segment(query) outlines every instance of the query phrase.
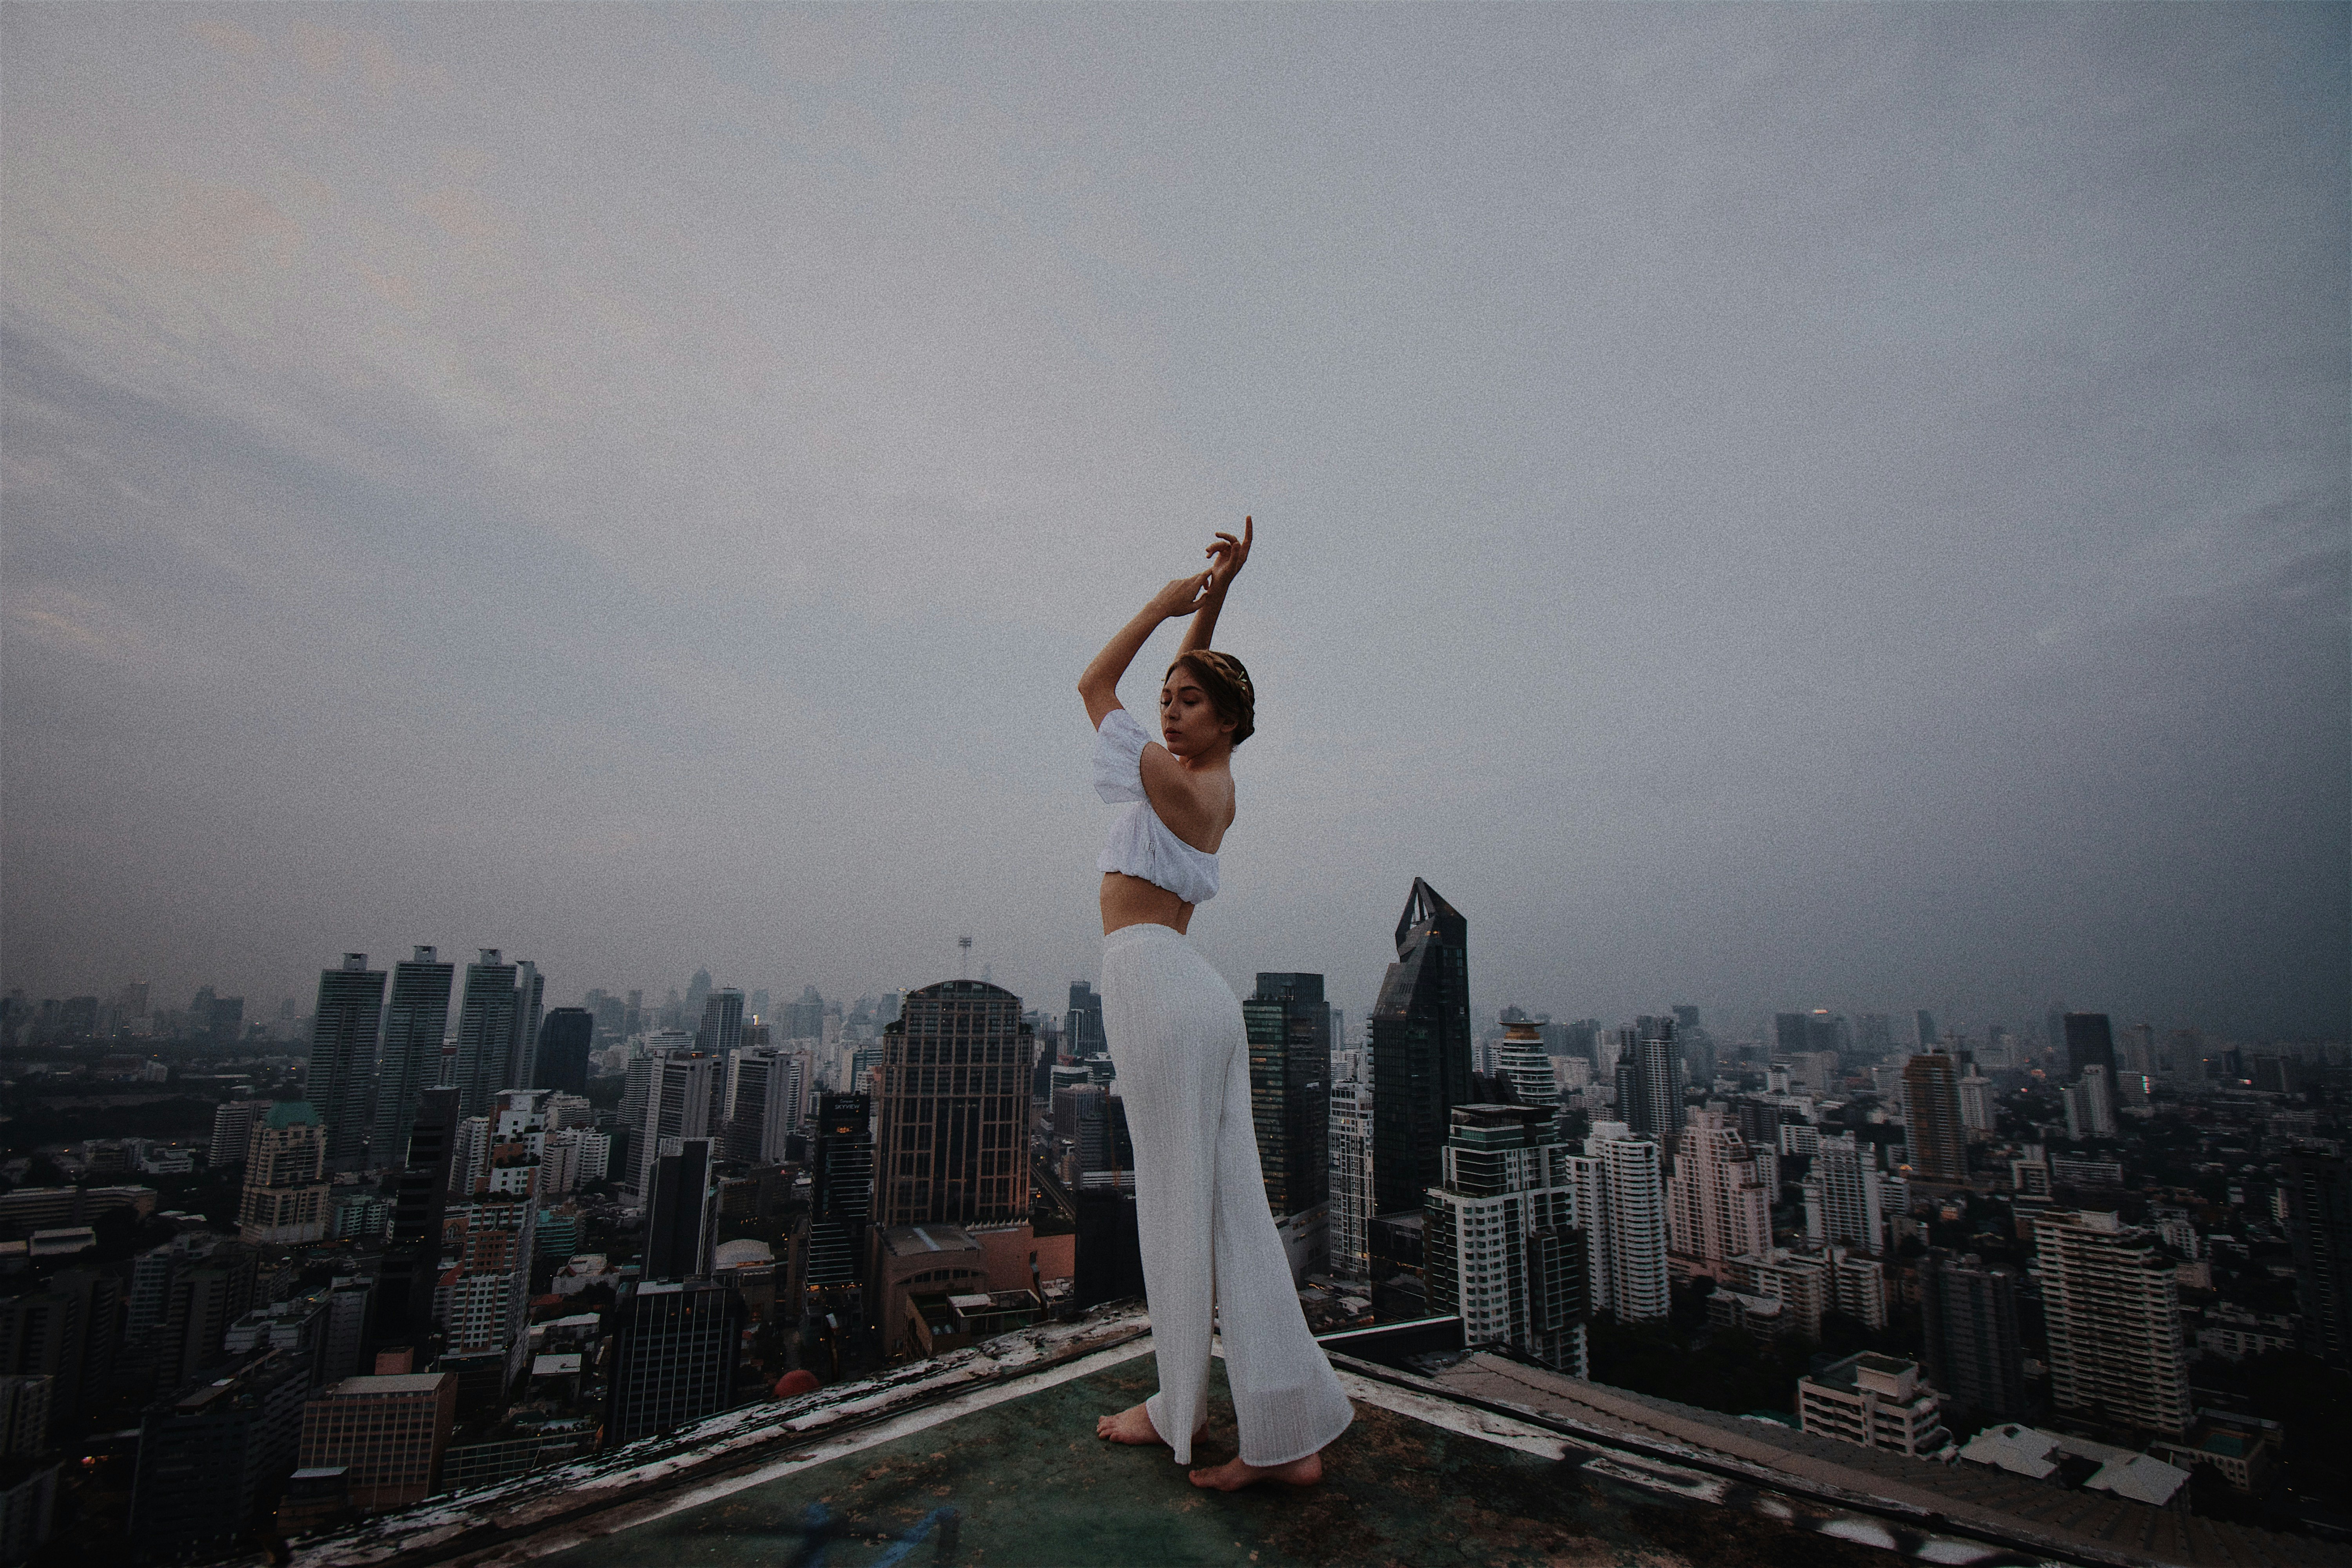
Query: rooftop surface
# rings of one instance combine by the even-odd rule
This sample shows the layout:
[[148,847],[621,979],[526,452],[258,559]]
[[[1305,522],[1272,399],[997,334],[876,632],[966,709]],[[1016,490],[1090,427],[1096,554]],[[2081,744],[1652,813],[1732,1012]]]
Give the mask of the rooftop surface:
[[[559,1563],[588,1568],[644,1563],[887,1568],[887,1564],[1256,1564],[1260,1568],[1369,1564],[1863,1563],[2347,1563],[2352,1557],[2319,1543],[2242,1531],[1970,1468],[1971,1474],[1570,1380],[1495,1356],[1473,1355],[1431,1378],[1363,1359],[1379,1345],[1359,1334],[1326,1341],[1360,1415],[1328,1456],[1319,1489],[1214,1494],[1193,1489],[1163,1449],[1108,1446],[1093,1436],[1094,1417],[1135,1403],[1153,1386],[1148,1323],[1131,1309],[1036,1329],[788,1401],[743,1406],[677,1433],[297,1544],[299,1568]],[[1200,1463],[1231,1457],[1234,1439],[1220,1365],[1213,1375],[1212,1424]],[[2085,1533],[2084,1505],[2131,1510],[2128,1532]],[[2032,1520],[2009,1512],[2021,1500],[2045,1510]],[[2175,1521],[2163,1536],[2142,1515]]]

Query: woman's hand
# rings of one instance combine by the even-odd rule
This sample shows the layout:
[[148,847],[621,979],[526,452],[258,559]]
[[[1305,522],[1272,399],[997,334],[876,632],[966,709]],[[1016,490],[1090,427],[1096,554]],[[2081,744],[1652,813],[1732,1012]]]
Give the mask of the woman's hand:
[[1222,595],[1248,558],[1254,535],[1254,526],[1251,517],[1244,516],[1244,534],[1238,540],[1229,533],[1218,532],[1206,552],[1211,559],[1208,589],[1210,593]]
[[1146,612],[1160,620],[1181,617],[1192,615],[1201,606],[1210,584],[1213,573],[1205,571],[1192,576],[1172,580],[1155,595],[1146,606]]

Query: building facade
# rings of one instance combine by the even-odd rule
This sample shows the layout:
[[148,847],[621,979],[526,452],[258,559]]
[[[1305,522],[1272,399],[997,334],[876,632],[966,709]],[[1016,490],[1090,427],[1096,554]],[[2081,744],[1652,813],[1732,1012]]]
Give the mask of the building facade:
[[1330,1090],[1328,1152],[1329,1205],[1328,1239],[1330,1270],[1336,1278],[1364,1281],[1370,1275],[1369,1227],[1372,1214],[1373,1116],[1371,1086],[1359,1081],[1335,1082]]
[[1941,1423],[1940,1401],[1912,1362],[1865,1352],[1843,1359],[1799,1381],[1799,1415],[1805,1433],[1917,1458],[1934,1457],[1951,1446],[1951,1437]]
[[625,1282],[613,1313],[614,1335],[605,1420],[605,1444],[609,1448],[650,1434],[664,1432],[725,1409],[731,1403],[745,1311],[740,1297],[720,1283],[699,1281]]
[[346,1377],[332,1383],[303,1407],[299,1462],[305,1468],[345,1468],[352,1506],[367,1513],[413,1506],[440,1489],[442,1466],[455,1422],[458,1378],[451,1373]]

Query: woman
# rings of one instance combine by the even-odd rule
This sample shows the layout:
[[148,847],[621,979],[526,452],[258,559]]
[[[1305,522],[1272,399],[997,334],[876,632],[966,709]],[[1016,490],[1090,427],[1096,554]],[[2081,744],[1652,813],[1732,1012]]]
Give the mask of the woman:
[[[1217,891],[1216,854],[1235,814],[1230,754],[1254,730],[1254,689],[1241,662],[1208,647],[1227,589],[1249,554],[1255,526],[1245,517],[1244,535],[1217,534],[1207,572],[1170,583],[1101,650],[1077,685],[1098,734],[1093,763],[1097,790],[1106,801],[1135,803],[1119,819],[1100,858],[1104,1026],[1135,1145],[1137,1214],[1160,1390],[1143,1404],[1098,1422],[1097,1435],[1113,1442],[1169,1445],[1182,1464],[1204,1428],[1213,1307],[1222,1333],[1241,1452],[1230,1464],[1192,1472],[1194,1485],[1230,1491],[1267,1479],[1304,1486],[1321,1479],[1320,1450],[1350,1423],[1353,1410],[1306,1324],[1263,1185],[1252,1116],[1247,1046],[1241,1007],[1226,982],[1183,938],[1195,907]],[[1160,622],[1188,616],[1192,622],[1159,692],[1160,742],[1118,704],[1117,682]]]

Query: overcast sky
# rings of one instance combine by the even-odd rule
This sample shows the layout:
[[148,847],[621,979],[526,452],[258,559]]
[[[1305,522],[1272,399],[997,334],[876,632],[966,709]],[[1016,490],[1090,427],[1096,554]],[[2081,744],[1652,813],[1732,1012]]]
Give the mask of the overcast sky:
[[[891,7],[8,5],[2,14],[4,974],[38,999],[152,981],[167,1006],[208,982],[266,1015],[346,951],[497,946],[541,963],[554,1004],[593,985],[663,992],[705,963],[722,984],[848,995],[954,976],[956,936],[1037,1006],[1097,971],[1095,858],[1112,811],[1091,796],[1076,673],[1107,635],[1246,510],[1260,536],[1218,636],[1257,678],[1260,732],[1235,757],[1241,811],[1193,937],[1239,988],[1258,970],[1321,970],[1352,1019],[1370,1006],[1413,876],[1467,916],[1475,1001],[1614,1020],[1689,1001],[1734,1035],[1773,1008],[1932,1009],[1955,1025],[2034,1018],[2053,1000],[2165,1027],[2343,1037],[2352,962],[2352,682],[2347,682],[2347,9],[2335,5]],[[1171,627],[1125,688],[1147,710]]]

